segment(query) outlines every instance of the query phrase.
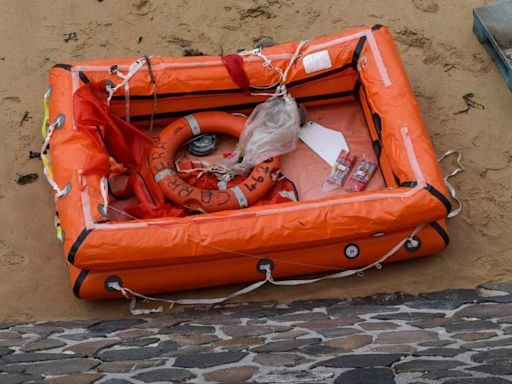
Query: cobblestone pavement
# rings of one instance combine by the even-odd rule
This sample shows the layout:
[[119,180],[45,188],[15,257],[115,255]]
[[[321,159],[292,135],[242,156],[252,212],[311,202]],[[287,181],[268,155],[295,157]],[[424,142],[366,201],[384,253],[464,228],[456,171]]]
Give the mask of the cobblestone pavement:
[[478,289],[459,289],[423,294],[418,297],[399,293],[357,298],[348,303],[333,299],[295,301],[287,305],[270,302],[187,308],[182,311],[150,317],[103,321],[59,321],[0,325],[0,384],[13,384],[29,382],[59,384],[190,383],[321,383],[378,384],[399,383],[491,384],[512,383],[512,283],[506,284],[487,284]]

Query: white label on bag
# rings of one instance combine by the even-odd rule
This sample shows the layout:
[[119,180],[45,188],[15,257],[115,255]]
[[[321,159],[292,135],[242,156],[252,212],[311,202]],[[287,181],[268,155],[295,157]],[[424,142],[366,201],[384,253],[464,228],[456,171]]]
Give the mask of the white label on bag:
[[333,67],[332,66],[331,59],[327,50],[323,50],[306,56],[302,59],[305,70],[305,72],[309,74],[310,73]]

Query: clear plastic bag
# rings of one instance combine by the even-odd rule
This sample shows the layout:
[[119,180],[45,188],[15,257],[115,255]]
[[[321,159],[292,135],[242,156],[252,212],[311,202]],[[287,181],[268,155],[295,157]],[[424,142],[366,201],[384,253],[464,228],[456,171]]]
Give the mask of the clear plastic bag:
[[237,174],[246,174],[256,165],[272,157],[282,155],[292,151],[297,147],[300,124],[300,116],[297,104],[292,96],[285,94],[286,95],[271,98],[257,106],[246,121],[244,130],[241,135],[238,143],[233,152],[225,161],[225,166],[231,169]]

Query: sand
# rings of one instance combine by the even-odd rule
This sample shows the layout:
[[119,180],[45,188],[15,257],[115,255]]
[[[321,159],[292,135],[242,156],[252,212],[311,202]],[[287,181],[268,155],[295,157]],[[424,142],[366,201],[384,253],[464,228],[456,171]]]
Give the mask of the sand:
[[[18,1],[0,0],[0,128],[2,143],[0,161],[0,322],[9,321],[72,318],[109,318],[129,315],[127,301],[86,302],[73,298],[60,246],[54,235],[53,222],[54,206],[49,187],[43,177],[39,161],[27,158],[29,150],[38,150],[41,143],[42,96],[47,86],[47,69],[55,63],[71,60],[150,55],[183,55],[187,49],[214,55],[233,52],[238,48],[249,48],[263,36],[273,37],[277,42],[310,38],[365,24],[381,23],[390,27],[396,39],[413,87],[438,154],[452,148],[462,150],[466,171],[453,181],[465,207],[463,214],[449,222],[451,244],[445,252],[417,260],[388,265],[359,277],[325,282],[298,288],[266,287],[239,300],[290,300],[314,297],[345,297],[400,290],[413,293],[455,287],[473,287],[483,282],[512,280],[512,122],[512,96],[484,49],[472,33],[472,9],[483,1],[381,0],[358,2],[348,0],[316,1],[222,1],[88,0]],[[470,92],[486,109],[471,109],[467,113],[453,114],[465,107],[462,96]],[[173,296],[212,297],[230,292],[233,286]],[[40,178],[31,184],[17,185],[17,177],[29,173],[37,173]],[[450,170],[453,165],[448,162],[445,169]]]

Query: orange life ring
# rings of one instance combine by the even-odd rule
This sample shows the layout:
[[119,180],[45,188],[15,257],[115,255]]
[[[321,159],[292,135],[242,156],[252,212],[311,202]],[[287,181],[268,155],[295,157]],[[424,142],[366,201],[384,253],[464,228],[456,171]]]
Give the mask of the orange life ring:
[[198,188],[190,185],[180,178],[174,166],[175,155],[179,147],[185,142],[194,136],[204,133],[224,133],[238,138],[244,128],[246,118],[242,116],[235,116],[225,112],[210,111],[212,112],[202,112],[180,118],[166,127],[160,134],[150,153],[149,159],[154,178],[168,199],[181,206],[194,210],[206,212],[212,212],[244,208],[254,203],[264,196],[272,187],[274,183],[274,177],[280,166],[280,162],[278,157],[271,158],[255,166],[250,174],[240,185],[224,190],[211,190]]

